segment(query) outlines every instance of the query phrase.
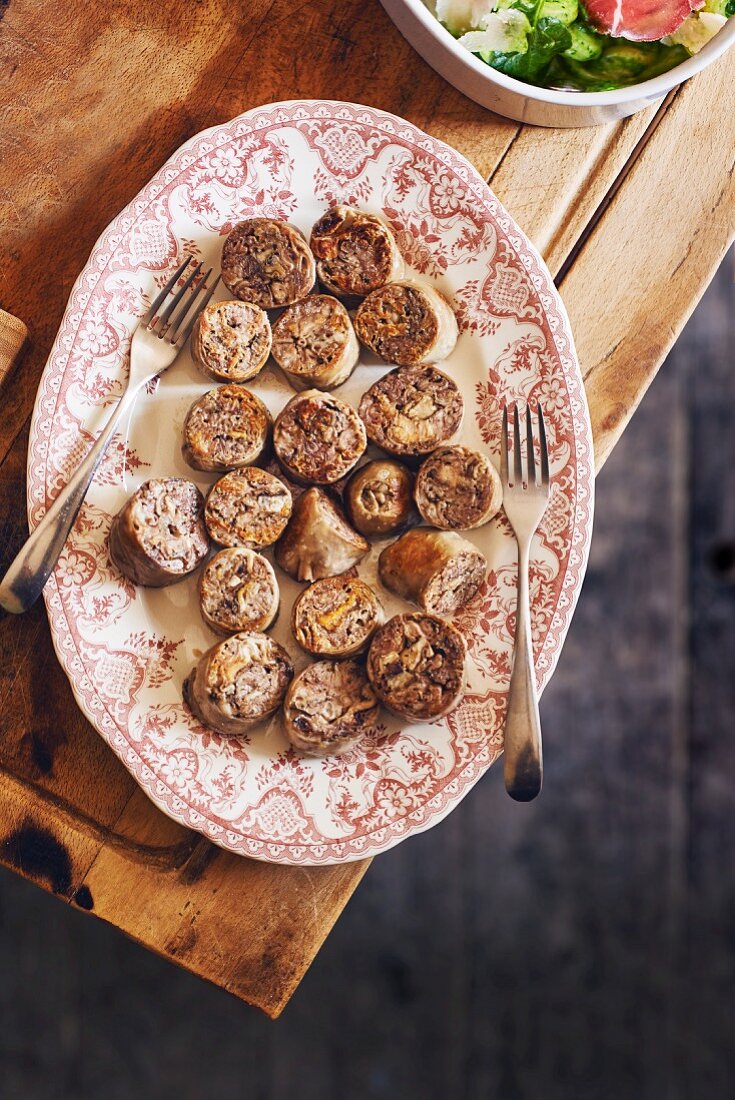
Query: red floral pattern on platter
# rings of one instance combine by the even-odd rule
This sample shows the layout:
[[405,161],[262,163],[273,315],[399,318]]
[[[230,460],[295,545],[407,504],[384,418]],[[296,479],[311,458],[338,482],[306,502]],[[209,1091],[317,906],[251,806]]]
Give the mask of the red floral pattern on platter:
[[543,322],[545,318],[544,306],[527,272],[518,262],[517,254],[510,241],[500,238],[487,275],[482,281],[476,279],[470,280],[457,291],[459,320],[462,327],[482,335],[495,332],[497,317],[512,317],[520,323],[526,321]]
[[[138,318],[186,250],[217,265],[223,236],[242,216],[286,217],[306,233],[330,200],[353,202],[389,218],[410,267],[458,302],[465,332],[446,369],[455,371],[467,404],[464,437],[470,445],[483,446],[498,460],[500,403],[505,400],[542,400],[547,414],[553,484],[552,500],[533,550],[533,639],[539,687],[548,682],[569,624],[584,573],[591,531],[593,488],[591,436],[582,382],[564,309],[539,257],[474,170],[456,152],[392,115],[350,104],[295,102],[261,108],[189,140],[106,230],[77,281],[40,385],[32,422],[28,466],[28,520],[35,526],[108,414],[111,401],[124,388],[131,335]],[[151,798],[170,816],[235,852],[261,859],[298,864],[334,863],[377,853],[443,819],[500,753],[515,622],[515,545],[504,514],[472,535],[491,561],[487,584],[456,620],[468,640],[471,655],[468,693],[448,719],[429,725],[404,726],[392,718],[344,756],[313,761],[289,749],[276,718],[242,738],[226,738],[202,727],[182,703],[181,686],[194,661],[215,639],[199,619],[195,577],[163,590],[138,590],[115,571],[107,551],[108,524],[130,491],[146,477],[186,472],[179,459],[180,426],[187,404],[208,387],[183,357],[140,403],[124,443],[121,435],[100,470],[45,594],[56,651],[84,712]],[[291,393],[268,369],[252,386],[276,413]],[[340,392],[353,404],[381,368],[361,366]],[[286,612],[298,586],[283,578],[284,612],[273,633],[295,654]],[[377,547],[358,568],[368,581],[375,582]],[[204,489],[213,479],[190,473]],[[406,606],[388,599],[389,613]]]

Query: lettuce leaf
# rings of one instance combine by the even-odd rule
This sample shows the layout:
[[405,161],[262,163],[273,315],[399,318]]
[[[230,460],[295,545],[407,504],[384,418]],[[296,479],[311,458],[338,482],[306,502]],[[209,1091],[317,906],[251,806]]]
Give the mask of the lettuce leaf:
[[571,46],[572,37],[568,27],[555,18],[543,17],[535,22],[527,38],[527,50],[523,53],[495,53],[490,63],[493,67],[509,76],[522,81],[535,84],[541,83],[544,74],[553,58]]

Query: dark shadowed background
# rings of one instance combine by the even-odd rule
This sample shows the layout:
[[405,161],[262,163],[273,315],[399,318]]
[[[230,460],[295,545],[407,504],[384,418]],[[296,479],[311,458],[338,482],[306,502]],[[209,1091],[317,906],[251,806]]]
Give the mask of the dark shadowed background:
[[0,871],[0,1099],[143,1100],[234,1097],[250,1100],[495,1100],[730,1100],[735,1094],[735,491],[735,295],[732,256],[720,272],[598,480],[596,525],[587,580],[560,664],[542,704],[546,754],[546,788],[538,802],[523,807],[506,798],[497,766],[442,825],[377,859],[282,1018],[274,1023],[5,871]]

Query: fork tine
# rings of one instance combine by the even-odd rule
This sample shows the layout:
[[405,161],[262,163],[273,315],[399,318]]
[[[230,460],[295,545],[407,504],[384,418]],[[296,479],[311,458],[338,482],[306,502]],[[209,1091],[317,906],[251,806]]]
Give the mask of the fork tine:
[[545,421],[541,405],[539,404],[537,408],[539,427],[540,453],[541,463],[541,484],[545,487],[549,487],[549,469],[548,448]]
[[140,321],[140,325],[147,326],[155,316],[157,311],[187,267],[192,260],[192,256],[187,256],[171,277],[164,287],[155,298],[149,309]]
[[503,486],[507,486],[509,482],[508,457],[508,414],[507,405],[504,403],[502,414],[500,462],[501,466],[501,479]]
[[514,486],[521,486],[523,482],[523,470],[521,446],[520,421],[517,401],[514,405],[513,426],[514,452]]
[[535,459],[533,426],[532,415],[530,405],[526,406],[526,423],[527,457],[528,481],[529,487],[537,484],[536,464]]
[[197,305],[190,318],[186,320],[187,314],[192,303],[197,302],[200,292],[206,288],[206,283],[212,273],[212,269],[210,269],[199,286],[191,297],[191,301],[184,312],[173,340],[179,347],[183,347],[191,334],[195,323],[201,313],[211,299],[221,279],[221,275],[217,276],[208,291]]
[[[163,336],[167,333],[169,328],[174,326],[178,323],[179,311],[173,316],[181,300],[197,276],[201,271],[203,264],[201,261],[190,271],[186,279],[154,326],[154,330],[158,336]],[[188,301],[185,306],[188,310]],[[185,314],[186,309],[182,308]]]

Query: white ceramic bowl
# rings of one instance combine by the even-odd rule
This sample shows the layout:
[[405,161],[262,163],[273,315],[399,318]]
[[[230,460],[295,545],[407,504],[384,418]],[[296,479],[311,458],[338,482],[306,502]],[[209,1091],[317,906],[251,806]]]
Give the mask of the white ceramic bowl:
[[417,51],[441,76],[474,101],[501,115],[531,124],[555,127],[577,127],[601,124],[630,115],[659,100],[672,88],[703,69],[723,53],[735,40],[735,17],[697,54],[664,74],[639,84],[613,91],[599,92],[565,92],[536,87],[511,78],[487,65],[460,45],[438,21],[422,0],[381,0],[383,6],[400,31]]

